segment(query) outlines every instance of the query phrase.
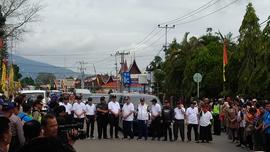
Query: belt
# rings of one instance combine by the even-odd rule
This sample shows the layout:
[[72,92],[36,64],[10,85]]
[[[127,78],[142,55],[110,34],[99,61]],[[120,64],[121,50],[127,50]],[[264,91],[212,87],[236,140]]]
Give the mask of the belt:
[[184,121],[184,119],[175,119],[175,121]]

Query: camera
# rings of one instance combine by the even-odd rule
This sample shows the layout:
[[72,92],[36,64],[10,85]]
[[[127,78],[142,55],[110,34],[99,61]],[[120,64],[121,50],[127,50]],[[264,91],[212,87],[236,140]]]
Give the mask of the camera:
[[[69,124],[59,125],[58,128],[59,132],[59,136],[64,137],[66,139],[67,139],[67,135],[70,135],[68,136],[72,138],[71,139],[75,141],[79,139],[86,139],[86,134],[83,130],[79,130],[79,128],[81,124],[77,123],[71,123],[73,124]],[[77,133],[75,136],[72,132],[72,130],[76,130],[77,132]]]

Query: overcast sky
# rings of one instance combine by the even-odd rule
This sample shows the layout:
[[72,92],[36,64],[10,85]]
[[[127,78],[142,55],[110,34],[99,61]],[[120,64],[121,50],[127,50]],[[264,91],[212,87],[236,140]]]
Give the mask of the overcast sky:
[[[152,33],[153,37],[138,46],[136,44],[144,39],[159,24],[182,16],[196,9],[210,1],[211,0],[113,0],[47,0],[43,2],[44,8],[40,13],[41,21],[28,26],[32,32],[24,35],[24,41],[16,44],[15,49],[15,53],[24,57],[62,67],[67,67],[77,72],[78,61],[83,61],[87,62],[87,73],[94,73],[93,65],[94,63],[98,73],[115,73],[114,57],[109,55],[118,50],[130,48],[137,48],[131,50],[131,55],[126,57],[128,63],[135,57],[140,68],[144,69],[159,51],[164,43],[164,30],[159,32],[158,28]],[[219,0],[217,3],[201,12],[186,19],[175,23],[177,27],[169,31],[168,36],[170,42],[174,37],[180,42],[185,32],[190,32],[190,36],[198,36],[203,35],[208,27],[212,27],[214,31],[220,31],[225,34],[231,31],[235,37],[241,24],[248,0],[240,0],[226,8],[209,16],[197,21],[185,24],[180,23],[191,21],[206,15],[236,0]],[[257,14],[261,22],[267,19],[270,14],[269,8],[270,4],[270,0],[252,0]]]

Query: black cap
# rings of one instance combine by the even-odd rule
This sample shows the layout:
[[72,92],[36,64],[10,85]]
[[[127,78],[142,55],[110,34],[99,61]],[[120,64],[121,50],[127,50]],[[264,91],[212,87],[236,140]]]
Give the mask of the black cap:
[[156,99],[152,99],[151,102],[153,103],[157,103],[157,100]]

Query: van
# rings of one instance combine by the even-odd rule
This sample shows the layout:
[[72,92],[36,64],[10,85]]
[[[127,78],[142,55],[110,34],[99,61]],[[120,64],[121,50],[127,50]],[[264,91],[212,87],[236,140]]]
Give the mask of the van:
[[20,91],[21,94],[25,94],[28,101],[28,99],[34,100],[33,101],[37,99],[37,96],[42,95],[44,97],[42,101],[45,105],[46,103],[47,105],[48,99],[46,95],[46,91],[44,90],[24,90]]
[[91,95],[91,94],[90,90],[86,89],[75,89],[74,92],[77,96],[81,96],[83,101],[87,101],[87,100]]

